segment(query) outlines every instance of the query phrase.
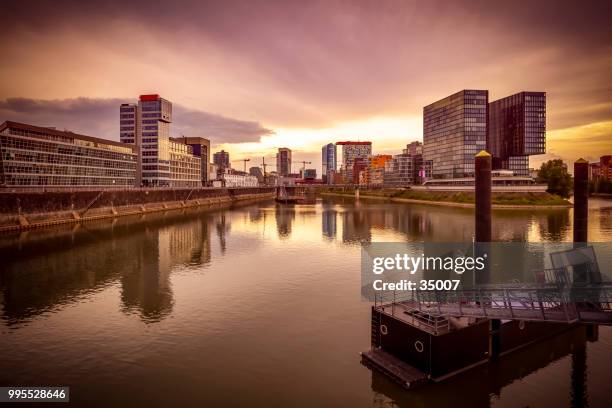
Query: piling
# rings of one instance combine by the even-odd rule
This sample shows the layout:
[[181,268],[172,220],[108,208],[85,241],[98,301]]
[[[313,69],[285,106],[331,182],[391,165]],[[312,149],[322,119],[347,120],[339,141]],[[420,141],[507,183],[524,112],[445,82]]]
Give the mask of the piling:
[[491,155],[487,152],[483,150],[475,156],[475,241],[487,243],[491,241],[491,181],[492,159]]
[[[482,256],[489,253],[489,245],[492,236],[491,203],[491,182],[492,158],[490,154],[484,150],[475,155],[475,234],[476,250],[477,256]],[[501,346],[501,321],[498,319],[491,319],[489,329],[489,359],[494,360],[499,359]],[[477,284],[485,284],[490,282],[490,271],[486,262],[487,267],[478,273],[475,280]]]
[[588,239],[588,173],[589,163],[585,160],[581,158],[574,163],[574,226],[573,239],[574,243],[586,243]]

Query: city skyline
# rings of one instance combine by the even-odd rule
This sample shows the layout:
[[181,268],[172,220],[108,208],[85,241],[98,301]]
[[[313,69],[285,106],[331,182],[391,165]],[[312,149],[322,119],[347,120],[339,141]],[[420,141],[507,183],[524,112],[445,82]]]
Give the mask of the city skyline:
[[[0,85],[0,121],[13,120],[43,126],[50,126],[119,141],[116,109],[120,104],[133,102],[133,95],[159,93],[174,102],[173,135],[210,138],[214,151],[227,150],[236,161],[249,156],[257,164],[264,155],[271,163],[279,146],[292,149],[295,161],[309,160],[313,168],[321,169],[321,145],[342,140],[372,140],[375,154],[397,154],[412,140],[422,140],[422,107],[463,89],[491,89],[490,101],[527,89],[547,92],[547,155],[531,157],[530,167],[555,157],[570,162],[581,156],[592,162],[612,149],[612,92],[605,72],[612,70],[610,28],[606,21],[611,5],[601,2],[584,9],[572,4],[500,5],[489,6],[485,3],[356,3],[314,2],[308,4],[265,2],[252,7],[247,2],[191,4],[189,16],[176,8],[167,13],[154,13],[135,2],[125,5],[109,2],[78,7],[76,2],[63,2],[57,7],[34,1],[26,6],[9,2],[4,15],[17,24],[0,47],[5,57]],[[132,37],[140,52],[125,40]],[[515,26],[511,33],[499,27]],[[134,70],[139,75],[120,75]]]

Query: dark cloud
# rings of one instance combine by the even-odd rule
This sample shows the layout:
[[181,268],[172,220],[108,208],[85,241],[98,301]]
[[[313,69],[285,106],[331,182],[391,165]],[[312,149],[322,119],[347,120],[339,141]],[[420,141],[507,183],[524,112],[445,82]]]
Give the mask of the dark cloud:
[[[134,101],[130,99],[113,98],[103,99],[81,97],[77,98],[57,100],[41,100],[26,98],[8,98],[0,101],[0,121],[9,120],[17,121],[40,126],[51,126],[61,129],[66,129],[83,134],[115,140],[119,140],[119,104]],[[209,138],[213,144],[249,142],[258,142],[261,137],[272,133],[272,131],[263,127],[259,123],[234,119],[211,113],[186,108],[180,105],[173,104],[173,122],[171,126],[171,132],[173,136],[197,136]]]
[[[604,105],[612,99],[607,73],[612,69],[612,2],[608,0],[574,1],[547,0],[533,1],[409,1],[405,0],[363,1],[320,0],[306,1],[276,0],[272,1],[234,0],[220,1],[90,0],[10,0],[3,2],[3,18],[12,25],[0,50],[14,48],[4,53],[7,66],[25,64],[23,58],[38,54],[36,41],[29,34],[57,38],[57,48],[65,53],[63,33],[76,40],[70,66],[82,64],[75,76],[86,77],[95,68],[81,62],[89,55],[108,50],[111,57],[101,63],[107,69],[91,80],[93,89],[108,81],[117,84],[117,65],[126,64],[125,77],[139,68],[139,80],[169,62],[163,59],[171,51],[173,58],[205,68],[219,64],[227,82],[236,87],[221,93],[204,85],[197,91],[214,93],[219,98],[198,106],[236,106],[240,113],[231,116],[254,118],[281,127],[326,127],[338,122],[379,115],[419,115],[423,106],[460,89],[469,88],[490,89],[498,98],[522,90],[544,90],[549,94],[549,126],[554,128],[610,119],[610,109]],[[182,75],[176,68],[165,77],[168,89],[186,94],[174,76]],[[192,74],[189,78],[194,88],[211,78]],[[223,55],[209,55],[199,49],[211,44]],[[66,80],[69,88],[71,78],[64,71],[57,73],[59,82]],[[32,48],[26,57],[18,52],[25,47]],[[26,87],[31,78],[15,78]],[[599,107],[582,112],[586,105]],[[109,94],[123,94],[121,88]]]
[[175,134],[189,136],[201,136],[211,139],[212,144],[231,143],[258,142],[262,136],[273,134],[273,131],[264,127],[257,122],[239,120],[229,118],[219,115],[201,111],[188,109],[176,104],[173,108],[173,125]]

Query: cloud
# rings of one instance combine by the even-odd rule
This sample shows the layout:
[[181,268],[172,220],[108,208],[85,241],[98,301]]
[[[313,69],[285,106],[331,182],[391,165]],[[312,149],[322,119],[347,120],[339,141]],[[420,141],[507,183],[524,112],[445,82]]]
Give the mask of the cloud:
[[[51,126],[60,129],[65,129],[84,134],[118,141],[119,127],[119,104],[134,101],[127,98],[87,98],[83,97],[66,99],[46,100],[16,97],[0,100],[0,120],[12,120],[40,126]],[[171,126],[171,132],[173,136],[197,136],[209,138],[213,144],[255,142],[259,141],[262,136],[274,133],[256,122],[225,117],[217,114],[191,109],[173,103],[173,122]]]
[[259,141],[262,136],[270,135],[275,133],[271,130],[263,127],[260,123],[229,118],[219,115],[206,112],[188,109],[179,105],[173,107],[173,124],[176,129],[175,134],[197,136],[201,136],[211,139],[212,143],[216,145],[224,143],[242,143]]

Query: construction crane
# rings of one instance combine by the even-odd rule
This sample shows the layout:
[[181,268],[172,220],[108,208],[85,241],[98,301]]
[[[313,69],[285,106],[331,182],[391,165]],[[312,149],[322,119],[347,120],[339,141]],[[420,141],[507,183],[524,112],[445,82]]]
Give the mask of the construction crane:
[[246,166],[248,161],[249,163],[250,159],[242,159],[240,160],[234,160],[237,161],[242,161],[244,164],[244,171],[246,174]]
[[265,161],[265,157],[262,157],[262,162],[261,166],[263,169],[263,174],[265,178],[266,176],[266,167],[271,166],[276,166],[273,164],[267,164]]
[[307,161],[298,161],[298,163],[302,163],[303,167],[302,165],[302,171],[305,171],[306,167],[306,164],[310,164],[313,162]]

